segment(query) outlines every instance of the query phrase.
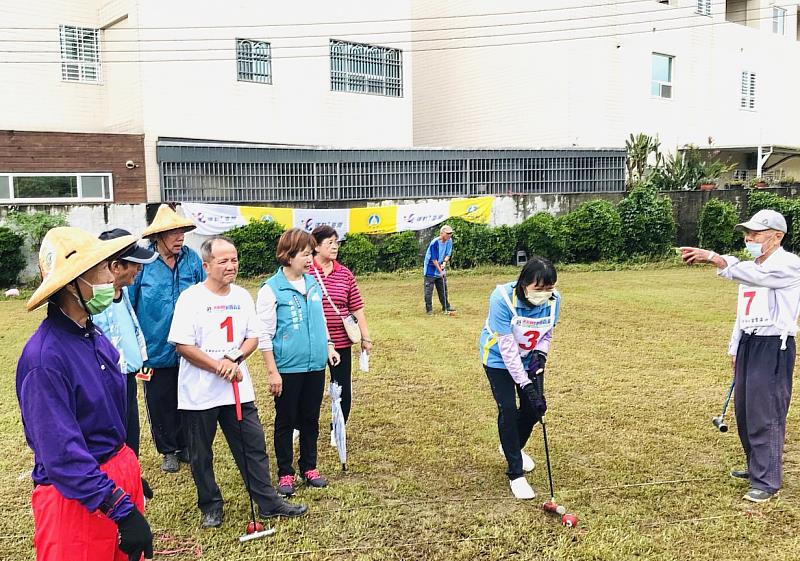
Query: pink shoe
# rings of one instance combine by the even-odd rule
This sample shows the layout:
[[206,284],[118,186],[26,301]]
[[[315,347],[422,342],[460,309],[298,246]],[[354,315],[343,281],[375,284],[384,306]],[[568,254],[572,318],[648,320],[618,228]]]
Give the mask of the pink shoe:
[[294,485],[295,481],[295,476],[290,474],[289,475],[280,476],[276,491],[280,495],[286,497],[291,496],[295,493],[295,489]]

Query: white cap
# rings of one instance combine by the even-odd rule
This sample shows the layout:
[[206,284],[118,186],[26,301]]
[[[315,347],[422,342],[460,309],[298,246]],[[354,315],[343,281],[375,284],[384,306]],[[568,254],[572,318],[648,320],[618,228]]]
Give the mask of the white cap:
[[787,225],[784,216],[776,211],[768,209],[763,209],[754,214],[750,220],[736,225],[735,230],[741,231],[746,230],[753,231],[776,230],[785,233],[787,232]]

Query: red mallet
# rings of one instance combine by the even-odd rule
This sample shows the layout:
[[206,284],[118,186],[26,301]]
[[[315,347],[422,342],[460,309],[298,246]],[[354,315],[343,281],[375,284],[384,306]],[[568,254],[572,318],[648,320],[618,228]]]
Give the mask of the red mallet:
[[542,504],[543,510],[551,514],[564,515],[566,511],[565,506],[559,505],[552,499]]
[[573,528],[577,526],[578,522],[576,515],[572,514],[564,514],[562,517],[562,525],[567,526],[565,527]]
[[246,530],[247,534],[252,534],[256,532],[260,532],[264,531],[264,525],[259,522],[253,522],[251,521],[248,525]]

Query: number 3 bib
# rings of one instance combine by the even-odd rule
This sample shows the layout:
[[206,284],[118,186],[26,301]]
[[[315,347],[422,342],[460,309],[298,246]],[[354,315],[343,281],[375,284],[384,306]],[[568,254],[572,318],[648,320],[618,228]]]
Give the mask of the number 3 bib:
[[739,285],[738,308],[739,328],[744,329],[765,326],[773,324],[769,311],[769,288]]
[[550,304],[550,315],[537,318],[529,318],[518,315],[504,288],[501,284],[501,293],[509,308],[512,314],[512,318],[510,323],[513,336],[519,347],[521,356],[524,357],[534,350],[540,338],[553,328],[554,322],[556,305]]

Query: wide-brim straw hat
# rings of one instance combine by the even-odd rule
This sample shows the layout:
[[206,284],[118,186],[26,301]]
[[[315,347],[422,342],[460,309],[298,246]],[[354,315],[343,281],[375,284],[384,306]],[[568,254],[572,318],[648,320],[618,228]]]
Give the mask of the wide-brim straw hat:
[[180,229],[187,231],[193,230],[197,227],[191,219],[181,216],[169,207],[169,205],[164,204],[160,205],[155,217],[150,225],[144,231],[142,237],[149,237],[161,233],[173,230]]
[[115,254],[136,243],[138,239],[132,235],[120,237],[112,240],[103,241],[83,229],[72,227],[57,227],[48,231],[43,240],[39,252],[39,266],[43,281],[27,302],[27,310],[31,311],[46,303],[49,298],[78,277]]

